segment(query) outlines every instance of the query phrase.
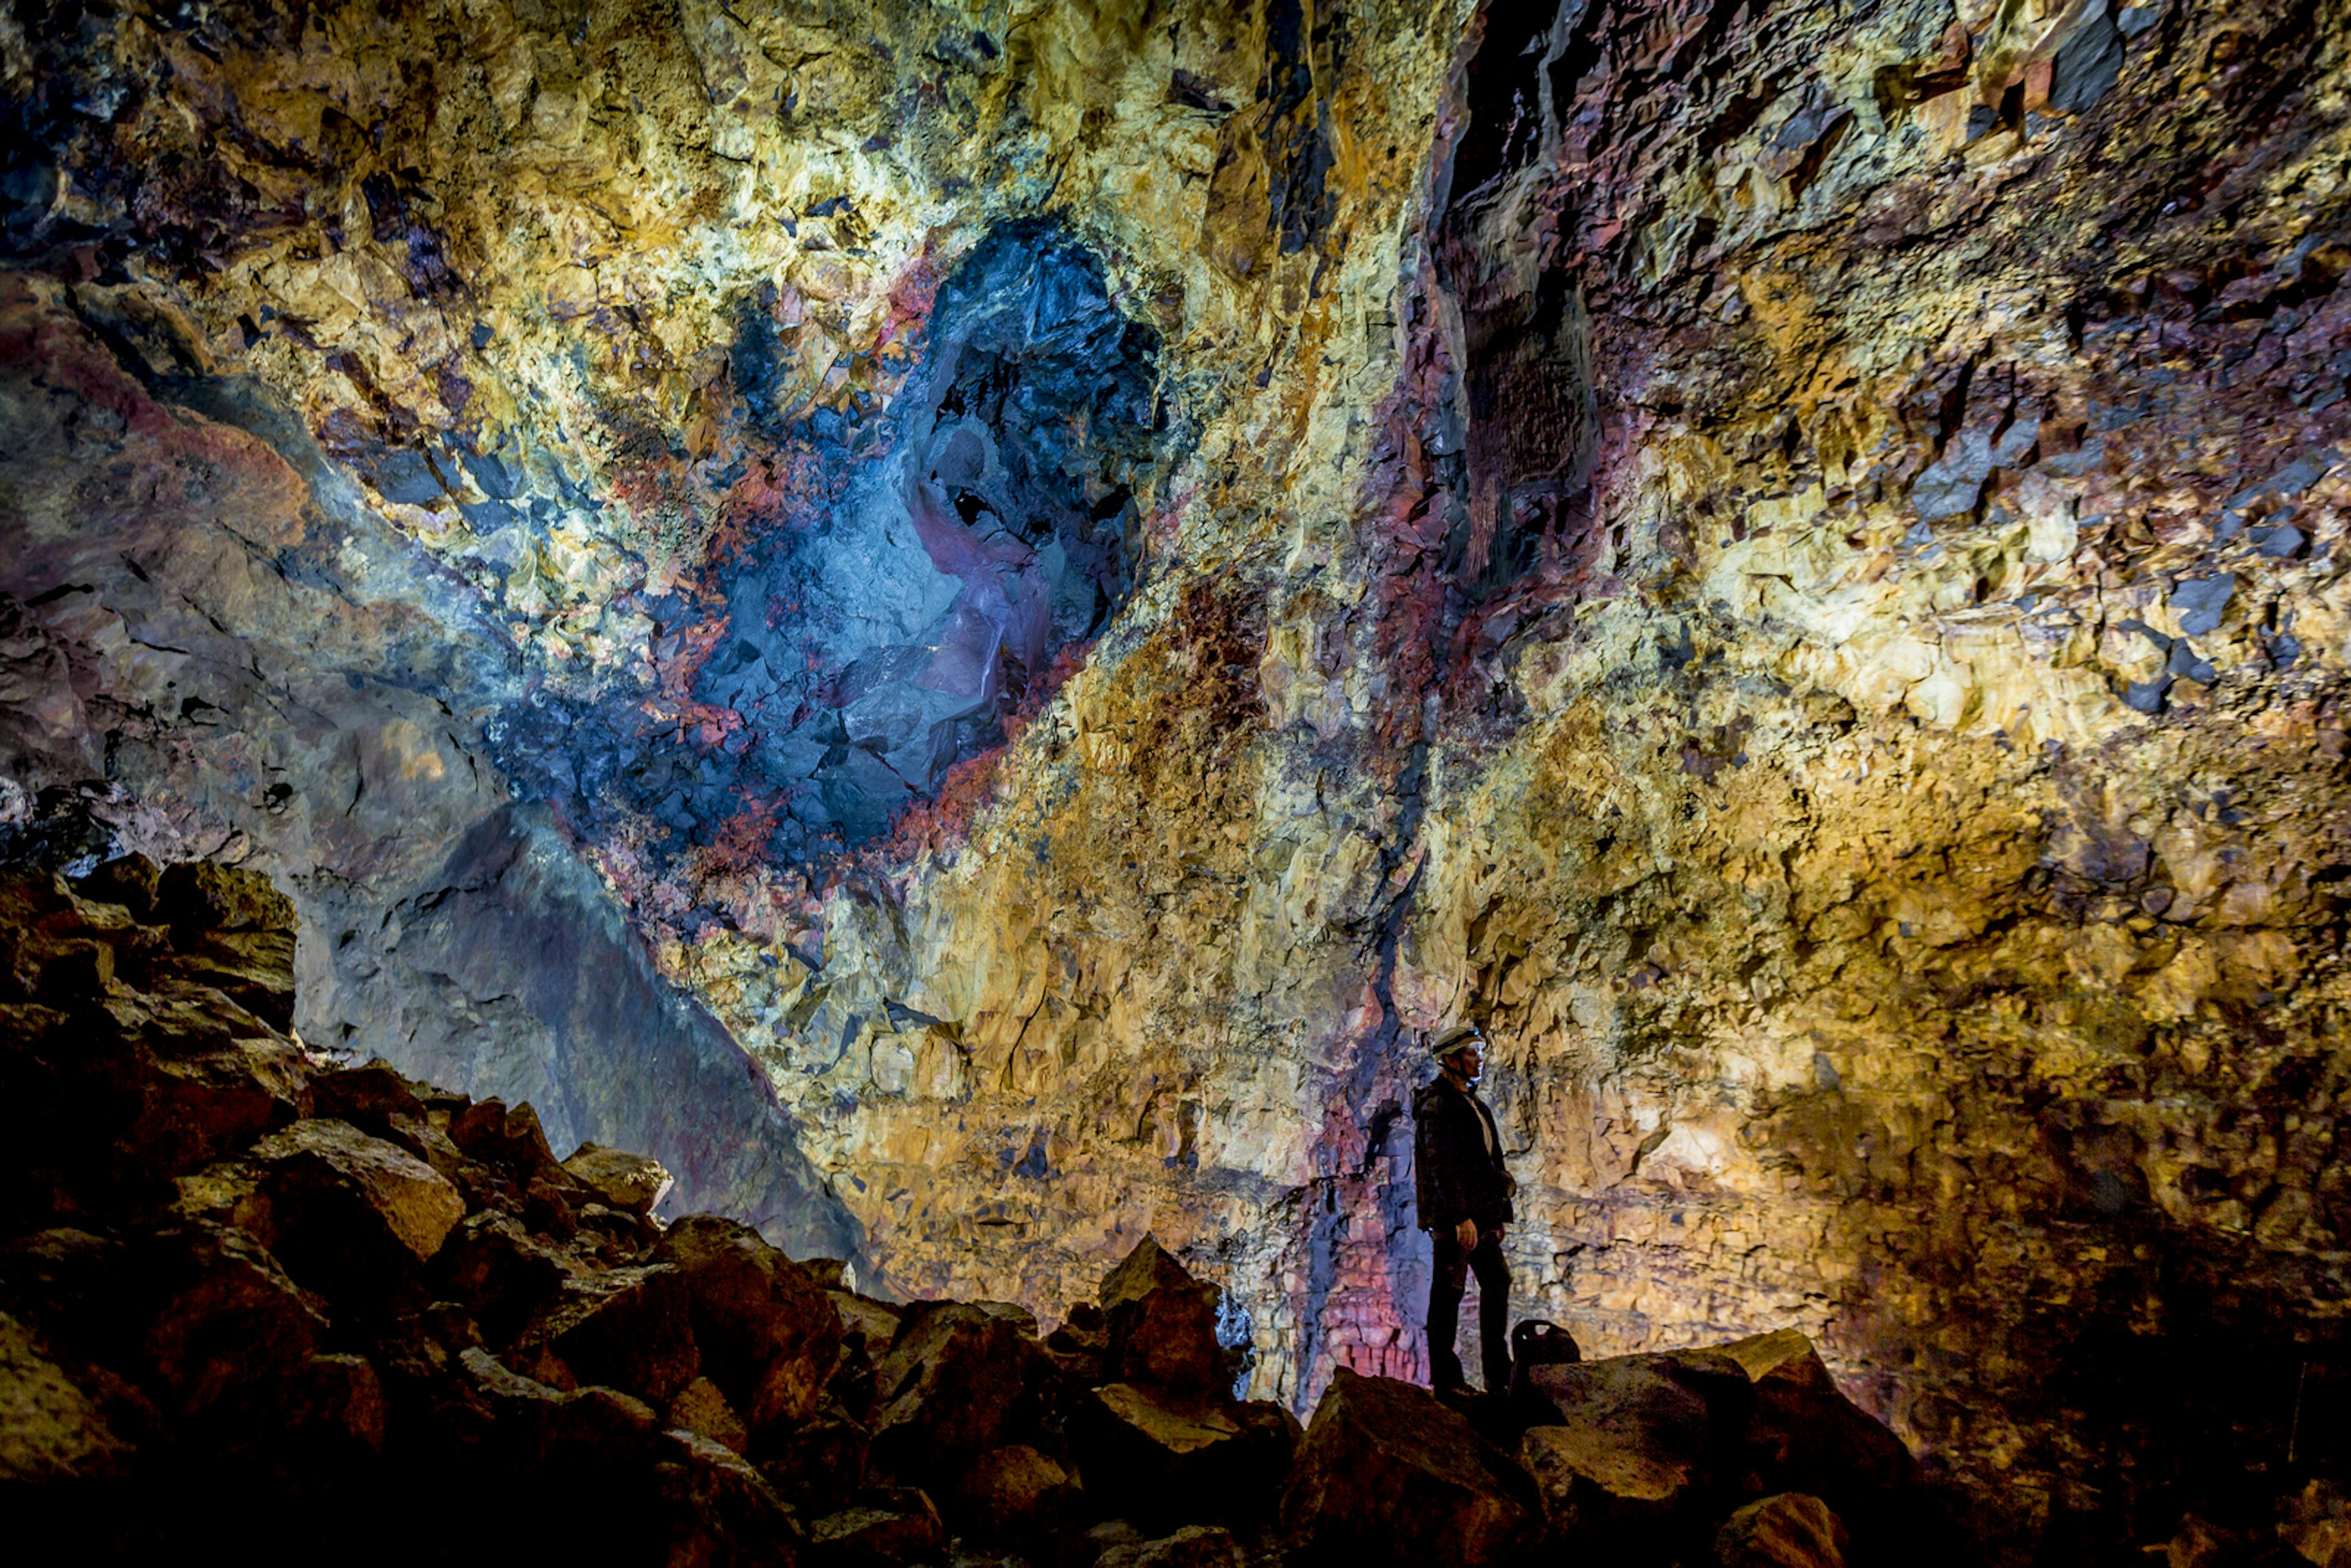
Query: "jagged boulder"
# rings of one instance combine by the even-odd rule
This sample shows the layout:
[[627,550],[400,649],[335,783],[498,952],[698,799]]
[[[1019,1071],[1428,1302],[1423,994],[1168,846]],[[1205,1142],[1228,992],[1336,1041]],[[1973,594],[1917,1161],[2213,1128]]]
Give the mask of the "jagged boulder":
[[1179,1521],[1251,1526],[1268,1521],[1276,1511],[1303,1432],[1288,1410],[1268,1403],[1184,1399],[1133,1384],[1113,1382],[1076,1398],[1069,1415],[1069,1429],[1088,1490],[1106,1511],[1137,1520],[1165,1524]]
[[866,1491],[850,1507],[816,1520],[809,1530],[808,1561],[812,1568],[900,1568],[935,1561],[946,1543],[946,1529],[928,1495],[914,1488],[882,1488]]
[[132,1448],[109,1424],[99,1404],[53,1360],[26,1324],[0,1312],[0,1503],[23,1507],[33,1489],[68,1482],[108,1479],[123,1472]]
[[[173,956],[171,967],[178,978],[216,990],[280,1032],[292,1030],[295,1005],[293,969],[298,920],[290,901],[265,880],[203,861],[165,867],[155,879],[152,912],[170,928]],[[121,867],[104,884],[135,898],[149,868],[140,865]]]
[[1116,1544],[1102,1552],[1095,1560],[1094,1568],[1239,1568],[1243,1562],[1240,1548],[1230,1531],[1219,1526],[1187,1526],[1162,1538]]
[[311,1116],[341,1120],[408,1151],[450,1181],[462,1186],[469,1178],[465,1156],[445,1131],[452,1113],[467,1103],[462,1098],[408,1079],[379,1060],[362,1066],[316,1075],[309,1082]]
[[1748,1504],[1735,1511],[1715,1537],[1714,1554],[1721,1568],[1844,1568],[1849,1534],[1843,1521],[1818,1498],[1800,1493],[1779,1493]]
[[1739,1364],[1715,1353],[1682,1352],[1531,1367],[1525,1380],[1551,1406],[1546,1423],[1530,1428],[1520,1439],[1520,1458],[1541,1487],[1546,1518],[1554,1535],[1596,1543],[1619,1543],[1699,1529],[1711,1516],[1718,1490],[1737,1478],[1746,1422],[1753,1406],[1753,1393]]
[[[1823,1568],[1911,1477],[1901,1446],[1843,1398],[1801,1335],[1763,1336],[1716,1352],[1528,1366],[1498,1427],[1532,1410],[1524,1469],[1423,1389],[1341,1372],[1307,1432],[1281,1407],[1233,1400],[1214,1291],[1149,1239],[1105,1279],[1102,1305],[1074,1310],[1048,1343],[1026,1310],[996,1302],[882,1303],[847,1289],[845,1264],[795,1265],[744,1224],[708,1216],[653,1222],[649,1164],[596,1149],[559,1165],[530,1108],[467,1101],[383,1066],[329,1071],[217,988],[172,967],[180,949],[212,941],[204,921],[275,918],[227,877],[146,875],[134,864],[110,873],[126,904],[99,904],[56,884],[10,893],[40,924],[0,944],[0,981],[29,1030],[0,1038],[0,1069],[37,1092],[31,1109],[0,1101],[33,1148],[49,1111],[63,1129],[42,1164],[18,1157],[17,1228],[0,1257],[0,1501],[29,1487],[42,1517],[68,1517],[78,1482],[136,1488],[156,1509],[120,1514],[100,1554],[154,1555],[162,1525],[230,1484],[314,1524],[381,1509],[387,1486],[426,1499],[479,1487],[514,1505],[455,1545],[430,1534],[431,1509],[396,1511],[370,1542],[391,1558],[542,1555],[707,1563],[935,1562],[954,1533],[1050,1562],[1144,1568],[1230,1568],[1249,1547],[1284,1547],[1293,1563],[1506,1563],[1536,1543],[1547,1517],[1557,1545]],[[289,951],[256,941],[240,949],[254,965],[290,964]]]
[[1149,1234],[1103,1279],[1100,1301],[1105,1343],[1105,1368],[1115,1379],[1186,1394],[1206,1395],[1228,1391],[1233,1381],[1216,1334],[1219,1291],[1196,1279]]
[[[20,875],[0,882],[0,1216],[24,1223],[123,1210],[153,1197],[152,1186],[205,1165],[301,1113],[307,1096],[308,1059],[279,1029],[207,980],[222,978],[183,952],[200,934],[142,924],[122,906],[84,896],[57,877]],[[277,983],[291,995],[291,924],[272,937]]]
[[1281,1529],[1295,1558],[1303,1563],[1357,1565],[1451,1563],[1471,1568],[1513,1562],[1532,1545],[1542,1521],[1534,1486],[1523,1469],[1426,1389],[1388,1378],[1363,1376],[1341,1367],[1310,1423],[1280,1507]]
[[691,1327],[691,1293],[682,1272],[671,1264],[613,1268],[566,1278],[554,1305],[524,1337],[526,1347],[551,1353],[581,1384],[600,1384],[626,1391],[659,1410],[701,1374],[701,1355]]
[[749,1430],[724,1393],[706,1376],[701,1376],[685,1385],[671,1400],[663,1416],[669,1429],[687,1431],[716,1443],[739,1456],[747,1451],[749,1442]]
[[764,1435],[755,1451],[768,1477],[810,1517],[831,1514],[848,1507],[852,1497],[865,1485],[872,1437],[867,1426],[835,1403],[784,1431]]
[[1797,1330],[1784,1330],[1732,1342],[1719,1352],[1740,1364],[1752,1382],[1756,1402],[1747,1433],[1748,1457],[1768,1489],[1818,1496],[1834,1508],[1876,1522],[1895,1499],[1917,1486],[1918,1468],[1909,1451],[1892,1431],[1844,1396],[1809,1339]]
[[1029,1443],[1010,1443],[989,1448],[974,1457],[954,1481],[952,1513],[963,1532],[983,1542],[1015,1542],[1039,1538],[1061,1525],[1078,1507],[1083,1495],[1077,1477],[1059,1460]]
[[465,1201],[454,1184],[408,1151],[339,1120],[310,1117],[257,1142],[243,1158],[258,1172],[268,1214],[266,1240],[299,1270],[303,1260],[348,1263],[389,1272],[408,1270],[434,1256],[449,1232],[466,1214]]
[[285,1376],[304,1364],[325,1338],[329,1324],[319,1299],[298,1286],[257,1239],[235,1228],[199,1221],[142,1238],[127,1266],[131,1291],[141,1304],[141,1360],[180,1413],[198,1412],[229,1393]]
[[761,1474],[728,1448],[697,1433],[673,1429],[664,1435],[651,1472],[661,1513],[661,1540],[665,1562],[759,1568],[793,1563],[803,1535],[795,1515]]
[[584,1142],[562,1164],[562,1168],[582,1183],[610,1207],[639,1214],[649,1214],[674,1185],[672,1175],[652,1157]]
[[877,1364],[872,1457],[875,1467],[946,1498],[973,1458],[1001,1444],[1027,1440],[1041,1434],[1055,1373],[1026,1312],[997,1304],[925,1301],[906,1309],[889,1354]]
[[712,1216],[693,1216],[676,1221],[663,1237],[657,1255],[684,1283],[695,1335],[709,1375],[755,1431],[803,1418],[818,1406],[834,1369],[843,1338],[841,1320],[832,1304],[799,1268],[747,1225]]
[[570,1261],[559,1248],[532,1235],[515,1217],[491,1208],[472,1212],[448,1234],[432,1261],[430,1278],[443,1298],[464,1305],[475,1315],[486,1340],[504,1346],[552,1301],[573,1270]]

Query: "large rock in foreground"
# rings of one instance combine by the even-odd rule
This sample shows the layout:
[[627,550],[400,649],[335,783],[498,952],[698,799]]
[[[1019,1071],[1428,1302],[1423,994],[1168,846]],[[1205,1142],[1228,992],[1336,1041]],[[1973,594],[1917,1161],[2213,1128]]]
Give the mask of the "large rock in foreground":
[[[523,1557],[699,1564],[921,1565],[986,1549],[1031,1564],[1228,1568],[1284,1555],[1290,1565],[1510,1564],[1540,1546],[1700,1558],[1718,1543],[1739,1563],[1834,1563],[1845,1527],[1908,1476],[1907,1453],[1840,1396],[1801,1336],[1769,1336],[1713,1352],[1531,1368],[1527,1397],[1552,1419],[1525,1437],[1529,1472],[1423,1388],[1341,1371],[1305,1433],[1286,1408],[1233,1399],[1213,1287],[1147,1238],[1048,1341],[1024,1309],[994,1302],[882,1303],[847,1290],[838,1263],[793,1261],[735,1219],[652,1217],[656,1172],[613,1150],[559,1161],[530,1106],[471,1101],[373,1064],[343,1070],[306,1051],[239,998],[277,995],[291,946],[266,938],[271,901],[244,873],[168,873],[120,862],[81,886],[0,879],[0,905],[29,920],[0,963],[0,1007],[27,1027],[0,1034],[0,1109],[26,1134],[0,1151],[0,1500],[18,1540],[75,1562],[138,1562],[229,1546],[228,1530],[343,1540],[360,1560],[510,1563]],[[148,925],[155,888],[172,892],[171,926]],[[454,1536],[445,1521],[458,1498],[482,1515]],[[181,1092],[198,1062],[205,1092]]]
[[1102,1281],[1100,1302],[1107,1332],[1107,1350],[1114,1375],[1126,1381],[1185,1395],[1207,1396],[1229,1388],[1232,1382],[1216,1331],[1219,1291],[1195,1278],[1148,1234]]
[[1296,1555],[1311,1563],[1421,1565],[1442,1563],[1472,1568],[1514,1562],[1534,1543],[1541,1523],[1538,1501],[1525,1471],[1427,1390],[1391,1379],[1362,1376],[1343,1368],[1335,1376],[1309,1426],[1281,1509],[1282,1529]]

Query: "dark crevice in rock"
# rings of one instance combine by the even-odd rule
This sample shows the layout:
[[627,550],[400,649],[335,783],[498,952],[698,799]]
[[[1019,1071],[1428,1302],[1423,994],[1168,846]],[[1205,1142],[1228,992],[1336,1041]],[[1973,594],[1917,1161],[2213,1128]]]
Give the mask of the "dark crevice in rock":
[[1563,108],[1555,99],[1552,68],[1566,57],[1583,4],[1513,0],[1488,6],[1480,41],[1458,78],[1466,122],[1438,177],[1441,208],[1430,241],[1444,309],[1440,313],[1458,371],[1449,413],[1464,458],[1461,505],[1445,544],[1445,569],[1473,603],[1504,596],[1544,558],[1569,564],[1584,552],[1592,515],[1584,499],[1598,434],[1585,309],[1557,238],[1565,226],[1540,222],[1545,155],[1556,146]]

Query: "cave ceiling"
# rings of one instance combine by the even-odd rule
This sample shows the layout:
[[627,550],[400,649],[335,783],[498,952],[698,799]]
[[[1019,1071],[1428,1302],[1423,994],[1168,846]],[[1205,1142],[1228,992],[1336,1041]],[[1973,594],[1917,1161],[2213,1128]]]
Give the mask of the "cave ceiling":
[[2026,1535],[2126,1516],[2189,1463],[2134,1393],[2152,1364],[2197,1366],[2179,1401],[2251,1464],[2295,1377],[2351,1380],[2339,1327],[2351,1206],[2334,1130],[2342,1114],[2351,463],[2351,28],[2309,0],[2011,0],[714,5],[453,0],[391,5],[19,5],[0,18],[0,819],[15,854],[223,857],[268,871],[302,913],[303,1035],[471,1092],[533,1102],[553,1139],[648,1148],[680,1176],[679,1202],[742,1214],[789,1246],[853,1257],[877,1290],[996,1295],[1054,1314],[1148,1229],[1231,1290],[1260,1395],[1304,1405],[1338,1366],[1422,1375],[1405,1104],[1420,1029],[1478,1019],[1522,1198],[1511,1254],[1528,1305],[1616,1350],[1800,1325],[1867,1404]]

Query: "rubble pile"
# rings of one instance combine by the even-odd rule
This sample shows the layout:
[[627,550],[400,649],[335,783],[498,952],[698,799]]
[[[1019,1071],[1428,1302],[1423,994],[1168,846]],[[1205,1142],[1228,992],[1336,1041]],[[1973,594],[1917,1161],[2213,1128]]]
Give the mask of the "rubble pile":
[[1457,1410],[1415,1385],[1342,1371],[1306,1427],[1280,1405],[1234,1398],[1245,1353],[1218,1343],[1217,1292],[1148,1237],[1049,1334],[1025,1309],[991,1301],[887,1302],[855,1291],[842,1260],[788,1258],[749,1227],[715,1215],[655,1218],[668,1178],[654,1161],[589,1144],[559,1161],[530,1106],[466,1099],[373,1063],[341,1067],[293,1037],[293,911],[257,873],[124,856],[72,881],[45,872],[0,882],[0,1511],[87,1562],[300,1543],[358,1560],[493,1560],[522,1550],[611,1563],[870,1564],[956,1561],[1194,1568],[1253,1562],[1511,1563],[1572,1547],[1635,1561],[1834,1565],[1892,1536],[1916,1476],[1901,1443],[1840,1396],[1807,1341],[1791,1332],[1698,1352],[1526,1367],[1517,1388]]

